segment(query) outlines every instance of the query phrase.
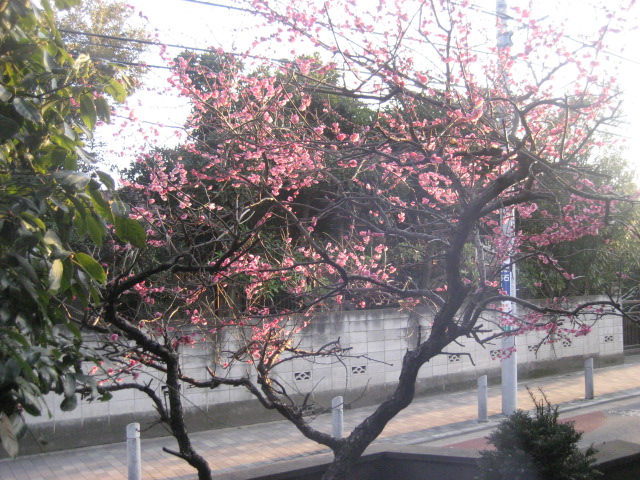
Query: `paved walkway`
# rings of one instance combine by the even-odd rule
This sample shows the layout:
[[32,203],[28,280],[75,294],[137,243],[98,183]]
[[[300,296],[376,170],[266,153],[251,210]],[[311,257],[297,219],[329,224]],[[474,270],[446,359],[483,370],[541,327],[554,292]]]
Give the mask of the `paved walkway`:
[[[329,451],[306,439],[286,421],[195,433],[191,436],[195,447],[209,462],[215,475],[222,480],[227,472],[250,466],[254,467],[281,460],[287,460]],[[449,445],[465,435],[483,436],[488,425],[477,423],[477,406],[475,389],[419,398],[392,421],[376,442],[402,444],[439,443]],[[0,480],[36,480],[127,479],[126,443],[119,443],[0,461]],[[528,380],[519,384],[518,408],[529,409],[533,406],[525,387],[535,389],[542,388],[551,402],[560,405],[561,412],[568,412],[620,399],[640,397],[640,356],[627,357],[625,364],[595,370],[596,400],[584,400],[584,380],[582,372],[573,373]],[[143,479],[148,480],[184,480],[196,478],[195,471],[183,461],[162,451],[162,447],[176,448],[174,439],[168,438],[142,440]],[[345,411],[345,431],[349,431],[372,411],[373,406]],[[499,416],[501,404],[499,387],[490,387],[489,392],[489,414],[494,426]],[[322,415],[315,420],[315,426],[327,432],[331,430],[331,415]]]

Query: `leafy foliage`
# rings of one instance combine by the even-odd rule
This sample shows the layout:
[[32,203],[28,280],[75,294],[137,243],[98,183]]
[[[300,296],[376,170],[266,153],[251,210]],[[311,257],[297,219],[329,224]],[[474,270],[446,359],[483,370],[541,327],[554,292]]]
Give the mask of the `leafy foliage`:
[[572,423],[559,422],[558,407],[550,404],[544,394],[539,400],[530,392],[535,405],[535,414],[532,418],[527,412],[519,410],[508,417],[488,436],[489,442],[496,447],[496,451],[484,450],[479,462],[482,480],[590,480],[599,478],[599,474],[593,467],[596,451],[591,447],[583,451],[577,446],[582,434],[576,431]]
[[[637,240],[632,232],[638,216],[637,204],[629,203],[615,205],[615,209],[603,212],[608,217],[606,223],[599,233],[581,238],[538,246],[537,250],[543,257],[530,256],[519,263],[519,288],[524,298],[542,298],[567,295],[628,295],[633,289],[631,277],[637,277],[640,265],[637,253]],[[633,172],[625,161],[623,150],[606,149],[592,159],[580,161],[580,168],[590,168],[594,170],[593,180],[601,188],[605,187],[632,196],[638,188],[633,180]],[[539,210],[563,212],[563,207],[570,204],[570,197],[559,188],[552,202],[541,202]],[[532,218],[523,220],[520,225],[521,229],[529,234],[540,233],[544,228],[542,215],[539,211]]]
[[[149,40],[149,35],[145,28],[136,23],[133,17],[135,12],[133,7],[124,1],[116,0],[81,0],[70,9],[56,11],[56,21],[68,50],[75,56],[82,54],[89,55],[96,64],[102,69],[103,73],[116,74],[123,69],[127,71],[130,76],[137,77],[146,71],[139,58],[148,46],[144,42]],[[139,40],[140,42],[119,40],[121,38]]]
[[[98,121],[108,121],[110,114],[109,97],[117,101],[125,100],[128,91],[120,82],[99,72],[87,55],[70,56],[55,25],[53,11],[48,1],[44,0],[41,9],[24,0],[4,2],[0,7],[0,25],[2,65],[0,91],[0,415],[3,446],[12,456],[17,453],[17,439],[24,431],[23,412],[39,416],[45,407],[41,396],[51,391],[63,394],[62,410],[72,409],[76,404],[75,386],[76,376],[81,377],[80,362],[97,356],[83,345],[79,324],[83,316],[82,309],[98,303],[106,275],[103,266],[89,254],[73,249],[73,244],[86,237],[95,245],[101,246],[109,225],[116,224],[116,230],[123,239],[144,247],[144,233],[138,224],[113,209],[105,190],[113,191],[114,181],[102,171],[90,176],[79,171],[80,163],[92,160],[82,146]],[[56,1],[59,8],[71,5],[73,1]]]

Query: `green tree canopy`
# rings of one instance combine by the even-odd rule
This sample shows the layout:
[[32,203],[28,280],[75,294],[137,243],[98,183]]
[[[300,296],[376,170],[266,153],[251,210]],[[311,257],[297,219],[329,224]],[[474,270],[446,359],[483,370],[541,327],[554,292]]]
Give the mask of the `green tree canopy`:
[[[81,361],[95,356],[83,346],[81,330],[83,311],[100,300],[99,287],[107,279],[103,266],[89,254],[72,246],[86,237],[92,244],[101,245],[109,225],[114,225],[122,240],[144,246],[144,233],[137,223],[125,217],[125,208],[113,197],[114,182],[107,174],[97,171],[90,176],[78,170],[80,162],[92,160],[83,147],[98,121],[110,121],[110,101],[123,102],[128,94],[126,83],[98,70],[87,54],[69,54],[55,25],[53,7],[45,0],[37,7],[27,0],[0,3],[0,54],[2,58],[0,76],[0,435],[4,447],[11,456],[17,455],[17,439],[25,430],[22,411],[38,416],[46,408],[41,396],[52,391],[64,394],[62,410],[71,410],[76,406],[75,384]],[[56,0],[56,6],[61,9],[72,5],[74,0]]]
[[[96,62],[102,64],[102,68],[114,74],[119,70],[111,64],[117,64],[120,68],[125,67],[130,75],[138,76],[146,70],[141,64],[141,56],[145,51],[148,45],[144,42],[149,41],[150,36],[142,24],[134,22],[135,9],[126,2],[121,0],[80,0],[74,7],[56,11],[56,21],[68,50],[76,55],[82,53],[87,54]],[[121,39],[127,39],[133,41],[125,41]]]

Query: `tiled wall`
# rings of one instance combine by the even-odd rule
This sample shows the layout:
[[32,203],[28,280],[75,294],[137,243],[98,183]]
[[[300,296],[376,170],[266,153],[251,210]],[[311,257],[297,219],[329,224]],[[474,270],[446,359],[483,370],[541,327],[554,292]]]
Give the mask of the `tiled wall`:
[[[275,368],[276,378],[290,391],[308,397],[307,410],[318,412],[329,406],[331,396],[344,395],[346,403],[372,403],[394,385],[399,375],[402,357],[407,350],[415,348],[419,338],[425,339],[428,333],[429,315],[409,318],[405,313],[394,310],[369,310],[344,312],[325,315],[314,320],[298,337],[299,347],[311,350],[338,339],[342,348],[350,348],[348,357],[339,360],[333,357],[316,359],[312,362],[301,359],[294,359]],[[621,318],[613,314],[599,320],[589,335],[539,345],[541,334],[533,332],[517,338],[517,359],[522,368],[547,362],[569,358],[602,357],[621,355],[623,350]],[[500,368],[500,341],[483,347],[470,338],[462,338],[459,344],[451,344],[443,354],[436,357],[422,367],[418,382],[426,388],[437,379],[441,382],[465,377],[472,378]],[[52,398],[47,402],[53,415],[30,419],[31,424],[85,420],[98,417],[107,419],[125,413],[148,414],[154,410],[151,402],[144,394],[136,391],[120,391],[108,402],[81,402],[77,409],[71,412],[59,411],[59,399]],[[243,388],[222,386],[215,389],[188,389],[184,392],[185,406],[200,409],[204,412],[216,405],[252,400],[251,395]],[[209,376],[205,368],[215,366],[213,349],[211,345],[199,344],[183,351],[182,361],[185,374],[204,380]],[[230,375],[252,374],[252,365],[234,365]],[[161,380],[150,375],[146,380],[152,380],[161,393]],[[220,419],[220,427],[228,426]],[[255,409],[263,408],[256,404]]]

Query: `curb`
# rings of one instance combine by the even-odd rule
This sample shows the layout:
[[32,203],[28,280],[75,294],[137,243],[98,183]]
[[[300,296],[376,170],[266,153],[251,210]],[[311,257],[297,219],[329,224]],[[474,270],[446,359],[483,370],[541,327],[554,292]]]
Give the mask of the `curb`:
[[[421,437],[402,442],[401,438],[398,438],[408,434],[402,434],[386,439],[381,440],[380,443],[400,443],[407,445],[415,445],[432,441],[435,441],[493,429],[506,416],[502,414],[496,414],[489,417],[489,421],[482,423],[478,423],[477,420],[469,420],[445,426],[448,431],[440,433],[427,434]],[[562,414],[622,400],[630,399],[636,397],[640,397],[640,389],[636,388],[630,390],[608,394],[592,400],[579,399],[559,404],[559,412]],[[423,432],[427,432],[435,429],[427,429]],[[535,410],[529,410],[532,414]]]

